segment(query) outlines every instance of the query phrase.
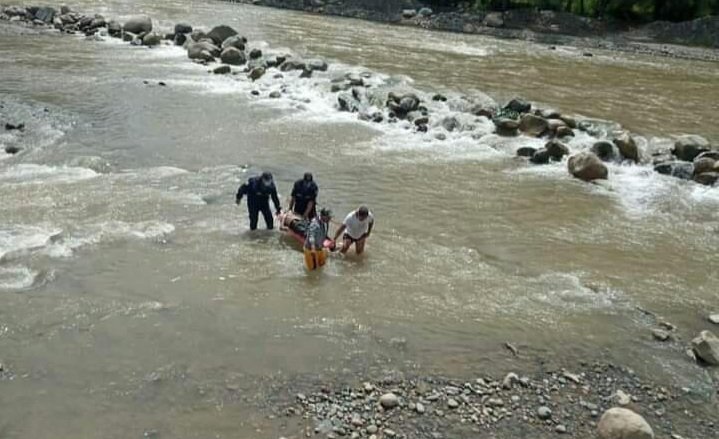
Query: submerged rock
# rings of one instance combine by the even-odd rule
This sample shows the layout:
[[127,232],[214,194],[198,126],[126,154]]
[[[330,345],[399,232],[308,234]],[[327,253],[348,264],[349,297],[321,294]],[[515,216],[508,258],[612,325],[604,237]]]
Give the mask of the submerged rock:
[[534,164],[548,164],[551,157],[549,151],[545,148],[541,148],[538,150],[536,150],[530,159],[530,162]]
[[606,141],[598,141],[590,148],[591,152],[598,156],[602,161],[608,162],[617,160],[618,156],[618,149],[615,149],[615,145],[613,143]]
[[231,73],[231,67],[228,65],[223,65],[216,67],[213,71],[214,74],[227,74]]
[[600,179],[607,179],[608,175],[608,169],[594,153],[588,152],[581,152],[569,158],[568,163],[568,171],[576,178],[589,182]]
[[675,161],[669,161],[671,162],[666,162],[655,165],[654,170],[658,173],[671,176],[682,179],[688,180],[692,179],[694,171],[694,167],[692,163],[683,162]]
[[545,144],[545,148],[549,155],[552,160],[560,161],[562,158],[570,153],[569,147],[563,143],[557,140],[551,140]]
[[537,149],[532,147],[519,147],[521,148],[517,149],[516,153],[518,157],[531,157],[536,153]]
[[643,417],[632,411],[624,408],[611,408],[604,413],[601,418],[598,425],[598,431],[600,439],[654,439],[654,433],[651,427]]

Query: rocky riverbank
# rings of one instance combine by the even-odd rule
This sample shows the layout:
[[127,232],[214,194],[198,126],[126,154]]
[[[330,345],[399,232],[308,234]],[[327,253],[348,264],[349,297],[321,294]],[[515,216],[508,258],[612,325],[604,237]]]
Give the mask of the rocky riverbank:
[[502,12],[481,12],[460,6],[435,11],[419,0],[391,1],[341,0],[227,0],[232,2],[303,11],[313,13],[346,17],[442,31],[486,35],[501,38],[526,40],[548,45],[552,47],[562,45],[585,49],[588,56],[596,49],[687,59],[719,61],[719,17],[708,17],[682,23],[657,22],[634,28],[626,24],[609,22],[575,15],[570,13],[527,9]]
[[[719,181],[719,146],[697,135],[680,135],[672,143],[662,142],[653,144],[612,122],[574,117],[549,108],[541,108],[518,97],[502,105],[485,95],[461,95],[447,96],[435,93],[424,93],[406,86],[393,86],[391,81],[373,72],[334,73],[328,78],[329,63],[321,59],[303,59],[288,53],[275,52],[251,43],[230,26],[218,25],[208,31],[197,29],[186,23],[179,23],[172,29],[158,30],[149,16],[136,16],[123,23],[97,15],[87,15],[72,11],[69,7],[26,7],[11,6],[0,9],[0,19],[36,28],[53,28],[63,33],[79,33],[96,40],[107,37],[121,39],[129,44],[150,49],[162,45],[182,46],[186,51],[188,59],[198,64],[215,66],[208,72],[215,74],[231,74],[235,80],[259,85],[251,93],[255,97],[275,99],[291,98],[291,85],[323,74],[328,81],[311,83],[320,92],[330,96],[336,111],[356,114],[359,120],[372,125],[393,126],[441,142],[453,135],[469,136],[480,144],[498,138],[526,139],[527,146],[518,147],[514,152],[518,157],[526,158],[531,166],[566,161],[568,172],[576,178],[589,182],[613,178],[606,164],[649,165],[658,173],[714,187]],[[290,84],[289,77],[298,81]]]

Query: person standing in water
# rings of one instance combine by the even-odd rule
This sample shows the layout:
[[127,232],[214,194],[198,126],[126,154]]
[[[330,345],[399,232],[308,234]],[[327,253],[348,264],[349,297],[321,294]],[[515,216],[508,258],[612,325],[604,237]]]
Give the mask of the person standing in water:
[[313,180],[313,176],[311,172],[306,172],[302,179],[296,181],[293,187],[289,204],[289,209],[296,214],[302,217],[302,219],[313,219],[316,215],[316,203],[319,190],[317,185]]
[[366,206],[361,206],[356,210],[349,213],[338,230],[335,235],[335,242],[344,232],[343,239],[343,244],[341,249],[341,253],[346,254],[350,247],[354,244],[357,255],[361,255],[364,251],[367,238],[370,236],[374,225],[374,216]]
[[270,209],[269,200],[271,197],[278,214],[281,212],[281,206],[272,174],[264,171],[260,177],[252,177],[245,183],[240,186],[236,195],[236,204],[240,205],[243,196],[247,195],[247,204],[250,223],[250,230],[257,230],[258,216],[260,212],[262,213],[267,229],[272,230],[274,226],[273,216]]
[[316,217],[311,220],[306,236],[304,247],[304,251],[305,263],[308,270],[312,271],[325,265],[327,254],[323,243],[328,239],[330,222],[332,215],[330,209],[321,209],[319,217]]

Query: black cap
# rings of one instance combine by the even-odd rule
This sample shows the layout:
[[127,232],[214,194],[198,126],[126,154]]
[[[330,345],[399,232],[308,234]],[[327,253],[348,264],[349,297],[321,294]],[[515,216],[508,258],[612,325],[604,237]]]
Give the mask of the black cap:
[[306,172],[303,177],[304,180],[307,181],[313,181],[313,177],[312,173],[308,172]]
[[272,174],[270,172],[266,171],[261,174],[261,178],[265,180],[272,180],[273,178]]

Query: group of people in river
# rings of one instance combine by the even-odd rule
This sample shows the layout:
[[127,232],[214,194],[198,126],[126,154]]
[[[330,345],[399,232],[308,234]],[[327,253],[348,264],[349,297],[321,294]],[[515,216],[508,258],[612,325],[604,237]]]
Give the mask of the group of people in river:
[[[288,230],[303,242],[305,262],[308,269],[313,270],[323,266],[326,261],[327,251],[338,251],[342,254],[346,254],[354,244],[356,254],[360,255],[364,252],[366,241],[371,234],[374,224],[374,216],[366,206],[362,205],[348,214],[336,230],[334,237],[330,238],[330,225],[333,215],[331,209],[323,208],[317,212],[317,203],[319,188],[314,180],[312,173],[307,172],[293,184],[288,211],[283,211],[272,173],[265,171],[259,176],[251,177],[239,187],[235,200],[238,206],[246,195],[250,227],[252,231],[257,229],[260,212],[268,230],[274,229],[274,219],[270,206],[270,198],[274,205],[277,218],[281,229]],[[343,238],[340,245],[335,244],[341,236]]]

